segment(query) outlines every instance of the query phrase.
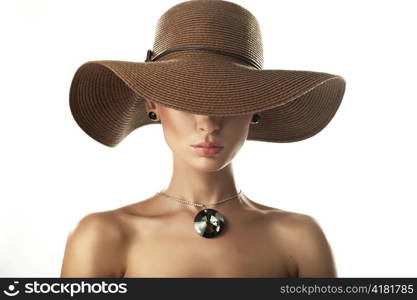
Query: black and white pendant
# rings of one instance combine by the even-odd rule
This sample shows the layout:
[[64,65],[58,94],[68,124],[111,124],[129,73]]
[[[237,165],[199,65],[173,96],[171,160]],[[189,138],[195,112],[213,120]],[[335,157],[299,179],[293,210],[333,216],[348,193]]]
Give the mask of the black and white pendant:
[[204,209],[197,213],[194,220],[194,226],[197,233],[201,236],[207,238],[212,238],[218,236],[224,229],[225,221],[223,216],[217,211],[213,209],[207,209]]

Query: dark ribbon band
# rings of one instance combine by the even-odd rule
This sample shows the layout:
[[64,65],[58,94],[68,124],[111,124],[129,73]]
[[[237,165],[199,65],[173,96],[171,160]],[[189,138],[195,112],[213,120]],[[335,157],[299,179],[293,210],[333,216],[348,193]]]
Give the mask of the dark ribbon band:
[[184,47],[174,48],[168,49],[153,57],[151,56],[154,54],[152,50],[148,50],[147,52],[147,56],[145,62],[150,62],[155,61],[161,57],[169,53],[176,52],[174,51],[196,50],[196,49],[201,50],[205,50],[219,54],[230,56],[242,60],[258,69],[262,69],[262,67],[255,61],[251,59],[241,55],[219,49],[197,46],[188,46]]

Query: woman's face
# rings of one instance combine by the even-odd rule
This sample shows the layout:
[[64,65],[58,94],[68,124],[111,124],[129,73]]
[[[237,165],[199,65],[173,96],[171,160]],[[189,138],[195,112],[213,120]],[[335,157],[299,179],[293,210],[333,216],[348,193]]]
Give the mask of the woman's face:
[[[146,104],[148,111],[154,111],[160,120],[162,125],[165,139],[176,159],[180,159],[196,168],[206,171],[213,171],[220,170],[231,162],[242,146],[247,138],[251,119],[253,114],[237,116],[215,117],[203,115],[199,115],[177,110],[146,100]],[[204,142],[218,142],[222,147],[220,151],[216,153],[209,151],[196,148],[192,146]]]

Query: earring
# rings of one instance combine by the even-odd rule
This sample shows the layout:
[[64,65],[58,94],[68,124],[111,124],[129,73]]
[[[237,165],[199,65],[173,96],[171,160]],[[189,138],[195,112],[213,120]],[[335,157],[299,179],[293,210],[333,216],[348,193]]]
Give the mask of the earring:
[[151,111],[149,112],[148,113],[148,117],[153,121],[158,121],[158,118],[155,112]]
[[251,121],[251,124],[258,124],[260,119],[260,115],[258,114],[254,114]]

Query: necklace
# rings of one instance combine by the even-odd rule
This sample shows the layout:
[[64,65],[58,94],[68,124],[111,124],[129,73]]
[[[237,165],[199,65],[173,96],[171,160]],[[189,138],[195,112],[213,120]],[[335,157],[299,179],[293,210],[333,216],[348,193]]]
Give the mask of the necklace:
[[208,207],[220,204],[230,200],[238,197],[242,193],[242,189],[235,195],[211,204],[207,204],[192,202],[188,201],[184,199],[171,196],[167,194],[163,191],[156,193],[162,195],[170,199],[175,200],[184,204],[197,206],[198,207],[204,207],[196,215],[194,219],[194,227],[196,232],[201,236],[207,238],[212,238],[217,236],[224,230],[225,224],[225,220],[224,216],[217,211],[213,209],[209,209]]

